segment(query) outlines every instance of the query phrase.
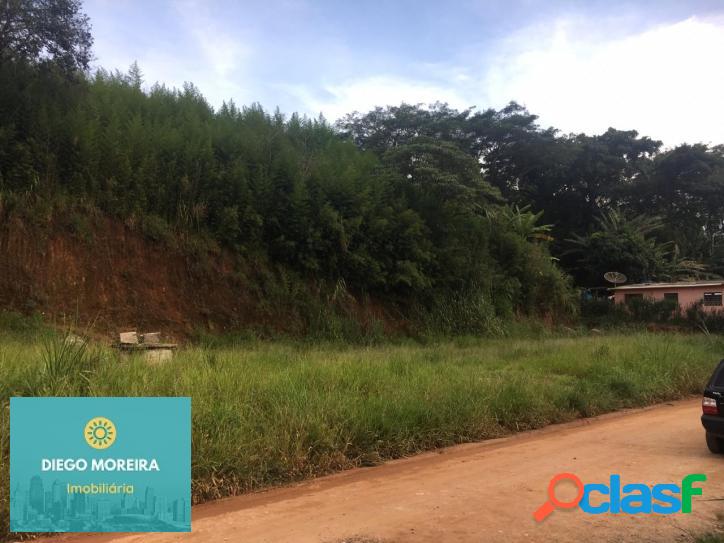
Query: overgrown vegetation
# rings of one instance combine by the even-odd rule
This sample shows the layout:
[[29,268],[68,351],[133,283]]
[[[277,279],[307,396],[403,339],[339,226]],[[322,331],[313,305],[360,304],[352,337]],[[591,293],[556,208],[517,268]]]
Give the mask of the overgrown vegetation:
[[[550,258],[546,240],[510,228],[505,202],[483,176],[476,158],[453,143],[421,139],[380,154],[361,151],[324,121],[267,113],[258,105],[239,109],[230,102],[215,112],[191,84],[179,91],[157,86],[144,93],[138,74],[98,73],[93,77],[70,81],[51,67],[6,63],[0,66],[0,214],[4,221],[14,217],[39,226],[57,224],[56,217],[69,215],[68,228],[82,240],[92,236],[92,216],[113,216],[154,241],[169,244],[179,237],[191,235],[246,258],[252,255],[299,276],[302,283],[308,279],[334,285],[341,281],[355,297],[374,296],[407,312],[413,304],[432,313],[449,298],[473,296],[478,302],[478,321],[522,312],[534,314],[563,313],[570,309],[571,291],[566,277]],[[518,215],[529,222],[535,215],[518,209]]]
[[485,178],[512,204],[540,213],[542,222],[552,225],[546,235],[553,238],[552,252],[580,286],[590,287],[604,285],[603,272],[614,270],[626,274],[632,282],[697,277],[724,273],[722,258],[724,254],[724,146],[697,144],[662,150],[662,143],[633,131],[611,129],[600,135],[562,134],[554,128],[539,127],[536,116],[517,104],[500,109],[456,111],[441,103],[428,107],[404,104],[347,116],[338,126],[361,147],[381,154],[427,137],[440,142],[451,142],[481,162]]
[[702,332],[706,334],[715,333],[724,333],[724,311],[705,311],[702,302],[689,306],[684,311],[675,301],[664,299],[657,300],[643,297],[630,300],[624,304],[616,304],[607,299],[597,299],[583,300],[581,304],[581,324],[590,327],[617,329],[650,327],[673,330],[684,332]]
[[7,453],[8,398],[13,395],[170,396],[190,395],[193,399],[193,495],[196,502],[406,455],[430,448],[483,439],[619,409],[675,399],[700,391],[724,347],[720,337],[644,334],[562,338],[543,332],[542,339],[482,339],[470,336],[424,346],[411,343],[387,344],[362,349],[341,343],[271,343],[248,339],[233,346],[209,346],[183,348],[171,365],[150,367],[139,359],[119,359],[117,352],[77,342],[73,337],[13,333],[0,333],[0,429],[3,469],[0,484],[0,533],[7,533]]
[[92,41],[89,23],[78,0],[55,1],[5,2],[0,10],[3,32],[0,38],[0,221],[21,220],[40,228],[62,224],[81,240],[93,240],[93,217],[111,216],[160,244],[181,244],[202,258],[205,251],[225,248],[240,259],[255,258],[297,282],[291,290],[306,288],[310,281],[329,290],[340,284],[357,299],[373,296],[408,319],[418,315],[425,327],[438,326],[443,333],[495,332],[512,314],[571,316],[575,305],[568,274],[581,286],[601,285],[603,271],[615,270],[627,274],[631,281],[702,277],[723,272],[724,146],[686,145],[661,152],[661,143],[632,131],[609,130],[600,136],[568,135],[538,125],[536,116],[514,103],[500,110],[455,110],[444,104],[399,106],[352,114],[336,122],[267,112],[258,104],[239,108],[231,100],[215,110],[190,82],[178,91],[159,84],[144,85],[142,72],[135,63],[127,73],[88,72]]

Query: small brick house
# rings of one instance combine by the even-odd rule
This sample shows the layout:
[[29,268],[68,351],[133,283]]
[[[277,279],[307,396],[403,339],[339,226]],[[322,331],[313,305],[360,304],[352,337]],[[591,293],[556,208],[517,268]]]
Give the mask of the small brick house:
[[659,300],[669,299],[677,302],[682,311],[701,301],[703,311],[719,311],[724,310],[723,301],[724,281],[693,281],[691,282],[661,283],[645,283],[620,286],[612,289],[615,303],[624,303],[636,298],[646,298],[658,301]]

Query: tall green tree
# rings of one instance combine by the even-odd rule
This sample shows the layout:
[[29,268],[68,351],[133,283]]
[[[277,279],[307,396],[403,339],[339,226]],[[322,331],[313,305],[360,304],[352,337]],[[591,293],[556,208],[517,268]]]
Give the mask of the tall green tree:
[[82,12],[80,0],[0,0],[0,62],[51,62],[67,73],[87,69],[92,56],[91,49],[93,41],[88,17]]
[[639,212],[656,214],[662,218],[663,226],[658,235],[659,239],[673,241],[680,252],[696,260],[711,262],[713,270],[722,273],[724,269],[716,259],[724,239],[724,146],[710,147],[702,144],[692,145],[682,145],[658,155],[653,161],[650,175],[630,187],[630,206]]

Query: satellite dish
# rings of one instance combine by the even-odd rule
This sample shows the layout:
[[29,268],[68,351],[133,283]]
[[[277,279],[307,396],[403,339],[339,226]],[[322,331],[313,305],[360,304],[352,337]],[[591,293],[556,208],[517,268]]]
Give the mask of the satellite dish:
[[604,273],[603,277],[607,281],[614,284],[616,287],[618,284],[622,284],[626,282],[627,278],[623,273],[612,271]]

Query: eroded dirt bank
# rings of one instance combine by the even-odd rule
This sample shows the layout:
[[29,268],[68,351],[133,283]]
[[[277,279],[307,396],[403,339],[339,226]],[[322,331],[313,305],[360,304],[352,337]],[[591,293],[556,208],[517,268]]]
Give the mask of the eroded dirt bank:
[[[200,330],[217,333],[248,329],[271,333],[301,334],[308,325],[295,309],[293,295],[302,296],[302,303],[318,303],[325,308],[331,305],[317,284],[297,278],[293,282],[261,256],[247,255],[242,258],[213,245],[206,246],[200,240],[183,242],[183,238],[177,235],[173,244],[151,240],[139,230],[117,220],[97,216],[90,222],[85,236],[70,232],[66,227],[52,223],[42,228],[12,217],[0,224],[0,309],[41,314],[50,322],[83,328],[90,325],[93,332],[115,339],[119,330],[161,331],[166,337],[182,339]],[[343,312],[364,326],[373,321],[391,325],[391,320],[381,305],[368,300],[358,301],[350,295],[343,299]]]

